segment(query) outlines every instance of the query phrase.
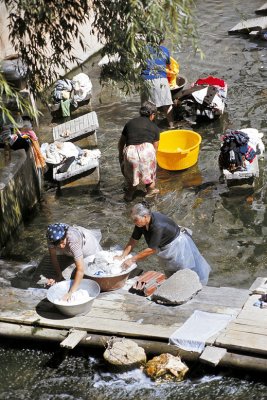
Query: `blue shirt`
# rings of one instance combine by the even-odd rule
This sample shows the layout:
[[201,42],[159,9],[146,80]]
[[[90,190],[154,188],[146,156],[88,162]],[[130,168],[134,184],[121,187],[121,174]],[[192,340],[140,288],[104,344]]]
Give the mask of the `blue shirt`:
[[154,49],[151,47],[149,47],[149,51],[151,55],[151,59],[148,59],[147,62],[146,69],[142,71],[141,75],[142,75],[143,79],[148,80],[160,78],[166,78],[167,76],[166,70],[166,66],[170,64],[170,54],[169,50],[165,47],[160,45],[158,49]]

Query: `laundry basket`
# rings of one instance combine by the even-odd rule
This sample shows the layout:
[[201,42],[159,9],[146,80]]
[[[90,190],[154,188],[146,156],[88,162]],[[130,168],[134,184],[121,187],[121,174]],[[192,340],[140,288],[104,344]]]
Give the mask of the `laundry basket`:
[[200,135],[196,132],[189,130],[171,130],[162,132],[161,131],[159,145],[157,153],[157,161],[159,166],[164,169],[169,170],[181,170],[186,169],[197,163],[198,157],[200,144],[202,139]]

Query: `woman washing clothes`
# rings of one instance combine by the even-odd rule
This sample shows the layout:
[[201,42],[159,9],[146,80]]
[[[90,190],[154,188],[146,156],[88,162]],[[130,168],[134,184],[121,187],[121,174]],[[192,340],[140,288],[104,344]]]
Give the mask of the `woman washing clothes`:
[[62,300],[67,301],[71,298],[72,293],[77,290],[84,275],[84,258],[95,254],[102,249],[99,243],[101,239],[101,234],[100,230],[91,230],[78,226],[70,226],[64,223],[56,223],[48,225],[46,236],[47,236],[48,247],[52,264],[55,270],[56,275],[56,279],[49,279],[47,283],[48,285],[52,285],[56,282],[64,280],[57,255],[65,255],[73,258],[76,267],[74,279],[73,283],[68,293],[65,294]]
[[160,131],[156,124],[153,122],[157,112],[156,106],[147,100],[140,108],[140,116],[132,119],[128,122],[126,124],[123,130],[118,144],[119,156],[119,160],[122,172],[125,178],[127,186],[127,190],[124,199],[127,201],[131,201],[137,186],[140,182],[146,185],[147,196],[150,196],[160,192],[155,186],[157,162],[156,159],[156,152],[158,147]]
[[133,249],[143,234],[148,247],[132,257],[124,261],[123,266],[125,269],[130,267],[134,263],[138,262],[156,253],[160,259],[166,275],[169,276],[178,270],[188,268],[197,273],[202,284],[206,285],[208,281],[209,275],[211,269],[209,265],[200,253],[186,229],[180,227],[170,218],[158,212],[152,212],[146,204],[138,203],[132,208],[131,217],[135,225],[132,235],[127,244],[122,254],[118,259],[124,259]]
[[171,70],[171,59],[169,50],[163,45],[164,41],[164,35],[160,34],[159,43],[155,48],[148,46],[149,57],[146,62],[146,64],[141,74],[143,81],[143,86],[141,96],[141,102],[148,100],[154,103],[159,111],[163,111],[165,113],[168,123],[170,129],[174,129],[178,124],[174,122],[173,103],[171,91],[167,77],[167,70]]

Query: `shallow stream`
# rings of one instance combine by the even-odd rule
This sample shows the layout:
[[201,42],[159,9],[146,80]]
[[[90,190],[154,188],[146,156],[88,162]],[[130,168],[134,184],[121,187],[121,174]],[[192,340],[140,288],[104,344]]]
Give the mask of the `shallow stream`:
[[[228,84],[228,104],[224,115],[219,121],[197,125],[192,128],[201,134],[202,141],[198,164],[183,172],[170,172],[159,169],[157,185],[161,192],[151,203],[153,208],[170,216],[180,224],[193,230],[193,238],[204,256],[213,268],[208,285],[248,288],[258,276],[267,276],[267,265],[266,236],[267,232],[266,195],[266,158],[260,162],[260,176],[254,188],[230,191],[227,186],[218,182],[219,172],[217,162],[220,144],[219,137],[225,129],[256,128],[265,134],[264,142],[267,146],[267,91],[266,87],[267,67],[267,41],[253,39],[245,35],[228,35],[228,31],[243,18],[255,18],[254,11],[264,3],[260,0],[248,1],[196,0],[196,9],[200,48],[205,54],[204,60],[195,55],[192,48],[185,46],[178,51],[173,47],[173,54],[180,64],[180,71],[191,83],[200,77],[212,75],[225,79]],[[139,94],[127,97],[114,90],[102,91],[98,82],[99,70],[96,64],[100,57],[96,56],[84,65],[94,84],[93,108],[97,113],[99,121],[98,146],[102,153],[101,162],[101,180],[99,189],[92,190],[85,186],[63,190],[60,195],[52,187],[44,193],[40,206],[3,250],[4,257],[0,262],[0,286],[8,285],[11,278],[21,269],[21,265],[37,264],[46,251],[45,231],[48,224],[61,221],[93,228],[100,228],[102,232],[102,244],[105,249],[116,244],[124,245],[133,228],[128,217],[132,205],[123,201],[124,187],[118,161],[117,143],[124,124],[139,113]],[[267,399],[266,386],[245,376],[234,378],[227,375],[197,375],[179,384],[154,385],[138,371],[121,374],[111,373],[99,358],[70,354],[55,369],[47,364],[51,357],[51,352],[28,349],[21,350],[4,347],[0,350],[3,367],[0,371],[0,399],[127,399],[234,399]],[[38,134],[41,142],[52,141],[52,121],[45,109]],[[141,264],[143,269],[155,269],[159,268],[155,257]]]

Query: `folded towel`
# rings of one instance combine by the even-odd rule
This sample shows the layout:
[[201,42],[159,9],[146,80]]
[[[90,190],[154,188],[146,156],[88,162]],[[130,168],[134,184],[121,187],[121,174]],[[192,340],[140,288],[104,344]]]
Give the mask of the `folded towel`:
[[192,351],[201,353],[204,349],[206,340],[226,327],[229,322],[234,318],[230,315],[205,312],[196,310],[188,320],[170,336],[169,340],[170,344],[173,344],[184,350],[188,351]]

